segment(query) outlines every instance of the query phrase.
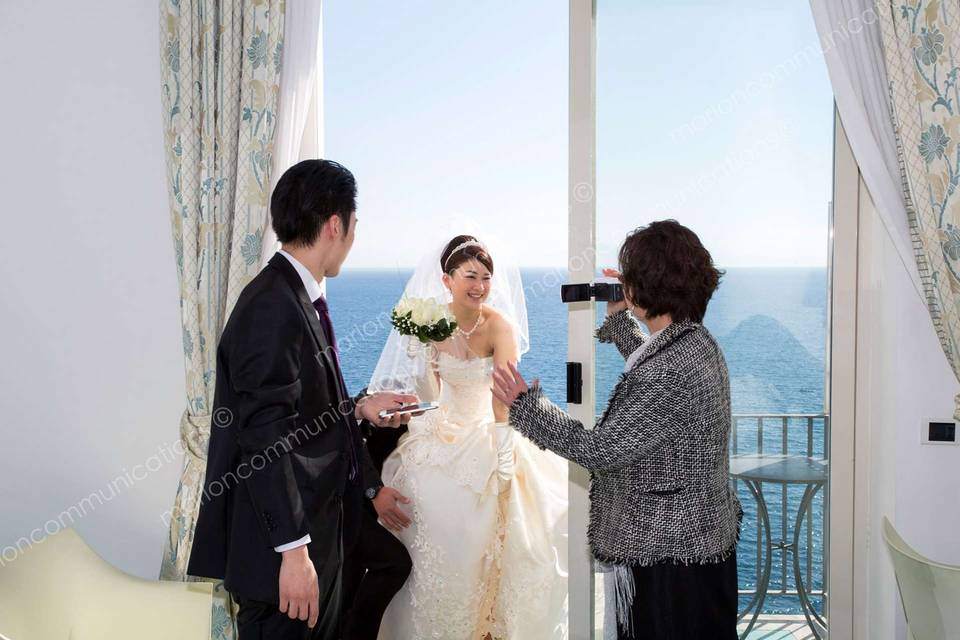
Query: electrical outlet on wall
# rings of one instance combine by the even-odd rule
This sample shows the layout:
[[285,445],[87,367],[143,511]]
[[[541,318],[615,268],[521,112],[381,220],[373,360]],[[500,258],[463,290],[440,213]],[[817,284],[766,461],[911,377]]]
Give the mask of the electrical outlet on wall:
[[942,421],[934,420],[931,420],[922,422],[921,439],[922,444],[939,444],[958,445],[957,423],[951,420]]

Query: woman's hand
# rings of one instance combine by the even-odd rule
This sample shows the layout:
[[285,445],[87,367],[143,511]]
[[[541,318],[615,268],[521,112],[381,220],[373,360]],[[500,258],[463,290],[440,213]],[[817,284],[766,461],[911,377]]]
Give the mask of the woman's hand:
[[[606,303],[606,316],[611,316],[628,308],[625,300],[623,301]],[[607,268],[603,269],[603,276],[614,278],[621,281],[621,287],[622,285],[621,273],[619,271],[612,269]]]
[[[493,374],[494,385],[492,389],[494,396],[509,409],[519,396],[529,391],[529,387],[521,375],[514,362],[508,362],[507,366],[496,369]],[[539,386],[539,379],[534,379],[533,386]]]

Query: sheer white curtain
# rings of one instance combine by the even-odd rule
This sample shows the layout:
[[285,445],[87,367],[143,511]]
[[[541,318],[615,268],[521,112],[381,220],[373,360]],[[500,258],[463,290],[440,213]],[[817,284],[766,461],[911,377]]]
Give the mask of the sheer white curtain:
[[916,264],[905,204],[895,136],[891,113],[891,103],[878,17],[873,0],[811,0],[811,6],[841,120],[864,180],[883,223],[920,296],[924,296]]
[[[322,0],[288,0],[286,4],[283,63],[281,71],[277,129],[275,140],[271,189],[287,169],[302,159],[320,157],[322,146]],[[262,246],[261,264],[265,264],[280,246],[268,220]]]

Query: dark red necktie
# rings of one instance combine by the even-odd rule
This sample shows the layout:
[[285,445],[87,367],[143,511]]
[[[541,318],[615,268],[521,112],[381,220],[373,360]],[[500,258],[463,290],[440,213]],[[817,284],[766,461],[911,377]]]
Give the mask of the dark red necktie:
[[322,296],[313,301],[313,305],[317,312],[328,343],[332,348],[339,373],[340,364],[338,347],[327,303],[324,297]]
[[[328,343],[333,352],[338,386],[344,401],[348,400],[349,396],[342,373],[337,343],[326,299],[322,296],[313,301],[313,305],[318,314],[320,323]],[[351,469],[350,476],[352,480],[357,474],[357,457],[351,429],[348,437],[351,456]],[[354,416],[345,416],[345,421],[350,423]]]

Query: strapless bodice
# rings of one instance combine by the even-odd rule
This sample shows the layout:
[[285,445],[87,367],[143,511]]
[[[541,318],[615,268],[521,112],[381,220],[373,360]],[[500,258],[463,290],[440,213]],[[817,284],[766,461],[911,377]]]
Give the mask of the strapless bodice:
[[469,423],[493,420],[491,387],[492,383],[493,357],[461,359],[441,351],[437,363],[437,371],[443,383],[440,398],[440,405],[444,408],[448,418],[461,423]]

